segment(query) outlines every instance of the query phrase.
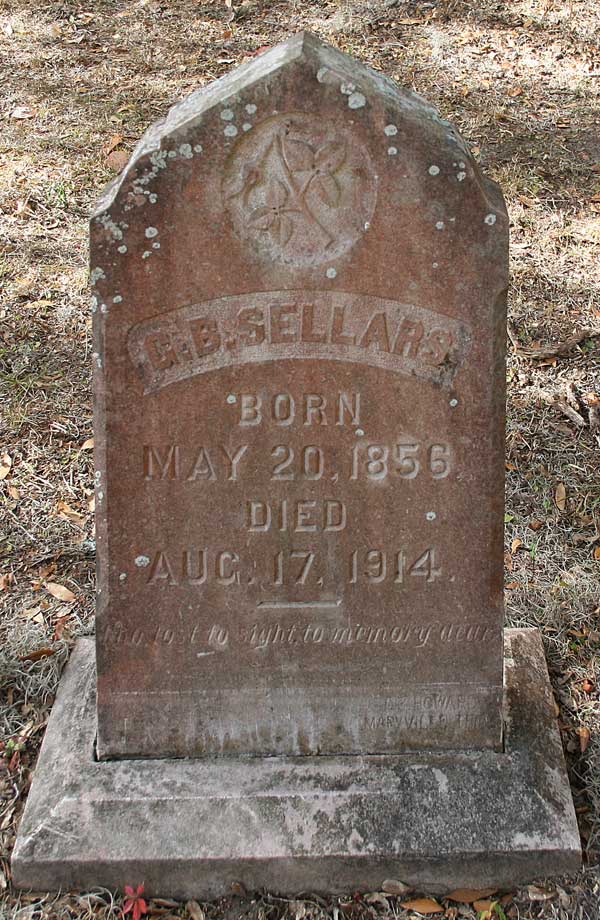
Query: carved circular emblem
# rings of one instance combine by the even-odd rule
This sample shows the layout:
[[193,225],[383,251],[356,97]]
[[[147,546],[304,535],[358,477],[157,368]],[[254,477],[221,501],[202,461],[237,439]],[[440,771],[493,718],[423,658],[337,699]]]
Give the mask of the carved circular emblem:
[[367,151],[349,130],[330,125],[306,114],[295,113],[271,117],[254,127],[236,146],[226,169],[223,184],[224,197],[239,236],[249,240],[261,254],[295,266],[308,266],[333,260],[351,248],[367,229],[376,203],[376,177]]

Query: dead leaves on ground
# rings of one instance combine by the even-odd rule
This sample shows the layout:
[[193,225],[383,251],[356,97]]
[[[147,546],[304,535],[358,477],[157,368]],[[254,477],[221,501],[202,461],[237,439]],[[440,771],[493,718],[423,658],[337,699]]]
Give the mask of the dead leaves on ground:
[[435,900],[430,898],[418,898],[409,901],[403,902],[399,905],[406,910],[412,910],[422,915],[436,914],[445,912],[445,908]]
[[563,483],[558,483],[555,490],[554,497],[555,504],[559,511],[565,512],[567,507],[567,497],[566,488]]
[[12,466],[12,459],[8,453],[4,453],[0,458],[0,480],[4,480],[9,474],[11,470]]
[[69,589],[65,586],[55,582],[46,582],[44,586],[47,591],[54,597],[59,600],[66,603],[71,603],[76,601],[76,595]]

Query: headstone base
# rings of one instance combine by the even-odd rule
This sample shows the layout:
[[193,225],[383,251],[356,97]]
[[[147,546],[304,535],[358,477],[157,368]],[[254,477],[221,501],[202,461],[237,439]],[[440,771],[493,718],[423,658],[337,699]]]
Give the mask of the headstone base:
[[45,890],[105,886],[111,889],[144,882],[147,894],[208,898],[230,893],[232,883],[290,894],[306,891],[337,893],[379,889],[388,877],[437,894],[459,887],[512,887],[536,877],[573,871],[581,862],[580,843],[541,641],[536,630],[507,630],[505,634],[506,676],[505,752],[391,756],[210,758],[199,760],[138,760],[103,762],[95,761],[95,657],[93,640],[80,639],[65,673],[49,723],[13,856],[13,879],[19,887]]

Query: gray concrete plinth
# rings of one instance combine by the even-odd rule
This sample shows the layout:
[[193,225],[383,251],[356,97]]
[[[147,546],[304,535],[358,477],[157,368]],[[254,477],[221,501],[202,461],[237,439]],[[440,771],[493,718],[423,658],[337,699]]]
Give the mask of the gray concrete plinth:
[[573,871],[581,864],[580,843],[540,638],[535,630],[507,630],[505,634],[506,676],[505,752],[453,753],[418,755],[302,757],[226,757],[195,760],[127,760],[98,763],[94,758],[95,722],[95,661],[93,641],[80,639],[65,673],[51,717],[13,855],[13,879],[19,887],[40,889],[110,887],[144,882],[147,894],[208,898],[230,892],[232,882],[241,882],[249,890],[264,888],[283,893],[377,890],[385,878],[395,878],[438,894],[457,887],[513,886],[540,876]]

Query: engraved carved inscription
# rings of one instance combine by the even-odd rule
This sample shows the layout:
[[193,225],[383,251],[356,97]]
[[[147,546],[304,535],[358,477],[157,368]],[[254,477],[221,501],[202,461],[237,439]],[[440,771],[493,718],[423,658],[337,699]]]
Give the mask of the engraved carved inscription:
[[354,135],[338,126],[334,127],[302,112],[271,117],[255,126],[236,146],[226,169],[223,184],[223,195],[239,237],[250,242],[257,253],[293,266],[307,266],[334,259],[352,247],[368,228],[376,200],[376,177],[367,151]]
[[213,301],[187,306],[144,321],[130,330],[128,344],[131,357],[143,376],[148,393],[180,380],[226,367],[291,359],[317,359],[358,363],[415,376],[449,387],[469,348],[471,336],[468,327],[452,318],[415,305],[403,304],[368,295],[315,291],[276,291],[223,297]]

